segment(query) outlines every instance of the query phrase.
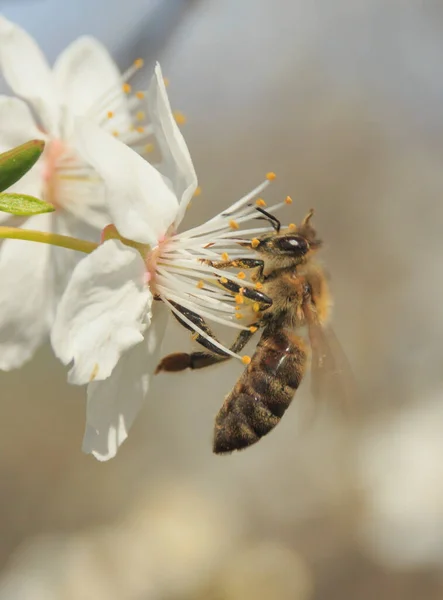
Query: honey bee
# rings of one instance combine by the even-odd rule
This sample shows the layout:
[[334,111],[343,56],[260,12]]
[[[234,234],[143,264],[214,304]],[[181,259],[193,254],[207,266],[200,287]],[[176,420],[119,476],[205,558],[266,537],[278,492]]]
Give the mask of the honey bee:
[[[331,299],[324,270],[314,259],[322,244],[311,224],[313,209],[309,212],[298,227],[292,226],[283,230],[278,219],[261,208],[257,208],[274,227],[273,231],[243,245],[255,248],[257,259],[236,259],[233,266],[232,261],[209,263],[218,268],[237,267],[255,269],[253,277],[258,289],[243,289],[244,296],[260,306],[256,321],[248,331],[242,331],[230,349],[238,353],[251,338],[255,329],[262,329],[262,334],[251,360],[230,393],[226,397],[215,419],[213,450],[217,455],[245,448],[255,443],[277,425],[291,402],[304,376],[310,349],[312,389],[315,398],[324,392],[331,394],[339,393],[345,400],[353,390],[347,383],[352,380],[348,364],[331,329],[327,324],[331,307]],[[204,340],[200,340],[211,352],[175,353],[167,356],[158,364],[157,371],[177,371],[202,368],[229,359],[230,355],[223,355]],[[236,283],[229,281],[222,285],[233,292],[239,291]],[[296,333],[303,328],[307,329],[307,341]],[[199,320],[199,326],[204,325],[201,318],[186,311],[185,315]]]

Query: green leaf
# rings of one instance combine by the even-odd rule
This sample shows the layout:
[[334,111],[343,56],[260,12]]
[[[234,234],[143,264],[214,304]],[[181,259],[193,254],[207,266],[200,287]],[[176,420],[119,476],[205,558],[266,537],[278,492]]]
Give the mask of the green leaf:
[[43,152],[45,145],[44,140],[31,140],[0,155],[0,192],[8,188],[19,180],[31,169]]
[[53,212],[56,208],[51,204],[47,203],[31,196],[21,194],[9,193],[0,193],[0,211],[19,216],[29,216],[49,212]]

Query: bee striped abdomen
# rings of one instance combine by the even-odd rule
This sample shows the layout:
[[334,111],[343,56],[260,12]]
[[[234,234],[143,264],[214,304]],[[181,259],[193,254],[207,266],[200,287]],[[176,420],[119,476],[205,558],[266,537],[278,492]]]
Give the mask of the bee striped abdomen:
[[215,453],[226,453],[241,449],[253,444],[275,427],[291,402],[304,374],[306,359],[304,341],[284,330],[278,330],[272,327],[265,329],[251,362],[245,370],[231,392],[226,398],[216,418],[213,449]]

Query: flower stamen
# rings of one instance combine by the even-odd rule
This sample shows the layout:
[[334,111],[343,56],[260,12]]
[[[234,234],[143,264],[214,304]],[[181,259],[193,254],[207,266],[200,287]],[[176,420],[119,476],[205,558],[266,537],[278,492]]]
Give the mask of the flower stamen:
[[[261,184],[230,207],[201,225],[179,234],[171,233],[159,240],[158,246],[149,252],[146,265],[151,275],[150,286],[175,314],[195,332],[224,352],[241,360],[242,358],[196,325],[179,310],[180,306],[208,320],[233,328],[255,332],[257,317],[261,315],[259,302],[245,303],[244,290],[249,289],[258,289],[262,286],[253,279],[249,281],[244,271],[232,272],[237,259],[257,256],[254,250],[261,241],[255,236],[273,231],[272,226],[243,228],[243,224],[261,218],[255,207],[267,205],[261,194],[275,177],[269,173]],[[271,213],[286,205],[284,201],[266,208]],[[217,263],[226,263],[226,268],[217,268]],[[240,311],[247,305],[248,312]],[[226,287],[229,282],[234,285]]]

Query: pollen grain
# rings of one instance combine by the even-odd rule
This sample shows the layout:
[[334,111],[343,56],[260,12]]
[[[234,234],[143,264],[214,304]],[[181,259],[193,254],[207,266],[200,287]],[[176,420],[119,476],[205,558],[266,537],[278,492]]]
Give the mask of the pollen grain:
[[176,122],[178,125],[182,125],[186,123],[186,116],[180,111],[174,111],[173,114],[174,117]]

